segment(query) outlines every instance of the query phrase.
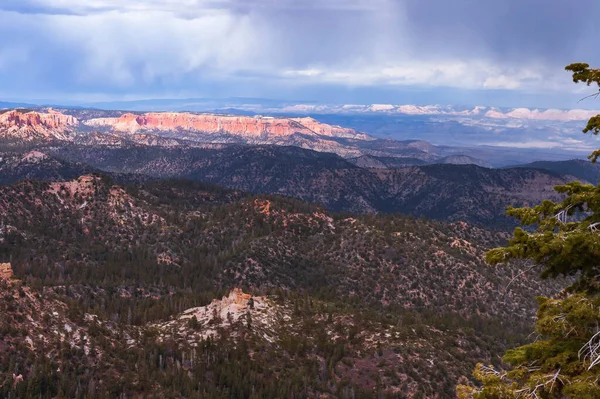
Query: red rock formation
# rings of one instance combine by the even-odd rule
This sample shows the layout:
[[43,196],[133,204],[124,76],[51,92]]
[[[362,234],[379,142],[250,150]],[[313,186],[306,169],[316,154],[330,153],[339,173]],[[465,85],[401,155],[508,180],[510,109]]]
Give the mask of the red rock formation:
[[230,292],[229,298],[233,300],[235,304],[242,306],[248,305],[247,304],[249,300],[252,296],[243,292],[242,289],[235,287],[231,293]]
[[23,127],[27,126],[32,127],[42,127],[50,129],[57,129],[66,128],[72,126],[77,126],[79,123],[77,119],[71,116],[62,114],[62,113],[51,110],[47,113],[32,112],[34,111],[24,113],[19,110],[13,110],[0,114],[0,123],[4,126],[10,126]]
[[86,122],[88,126],[103,127],[108,127],[115,131],[134,133],[141,131],[178,131],[176,130],[214,134],[223,133],[248,137],[283,137],[298,133],[309,135],[317,134],[326,136],[362,138],[364,136],[354,130],[323,124],[311,118],[299,118],[295,119],[263,117],[254,117],[180,113],[148,113],[141,115],[125,114],[118,118],[105,118],[93,119]]
[[[321,123],[311,118],[285,118],[236,116],[169,112],[137,114],[127,113],[115,118],[103,118],[89,119],[83,123],[88,126],[100,128],[100,132],[83,133],[79,128],[83,127],[76,118],[51,110],[45,113],[21,110],[12,110],[0,114],[0,138],[23,141],[46,140],[58,140],[90,145],[108,145],[117,146],[132,142],[142,145],[152,146],[175,147],[181,144],[175,139],[183,139],[194,145],[237,142],[252,144],[292,145],[317,151],[332,152],[344,156],[358,156],[362,153],[354,147],[338,142],[331,138],[349,138],[359,140],[371,140],[372,138],[355,130]],[[238,136],[234,140],[231,136]]]
[[0,263],[0,280],[10,280],[13,276],[13,271],[10,263]]
[[36,139],[50,139],[69,140],[67,133],[73,130],[80,123],[76,118],[51,110],[47,113],[31,112],[26,112],[19,110],[11,110],[0,114],[0,137],[14,138],[29,141]]

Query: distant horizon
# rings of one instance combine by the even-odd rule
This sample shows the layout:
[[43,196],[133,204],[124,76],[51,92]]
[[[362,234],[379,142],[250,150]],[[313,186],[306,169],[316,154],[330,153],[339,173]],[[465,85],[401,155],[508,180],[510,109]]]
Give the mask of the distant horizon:
[[[549,110],[572,111],[581,110],[598,112],[600,115],[600,101],[592,99],[579,102],[570,107],[561,107],[517,106],[498,105],[482,103],[467,104],[463,103],[409,102],[330,102],[327,101],[300,99],[294,100],[260,97],[232,97],[183,97],[179,98],[171,97],[152,97],[133,99],[118,99],[95,101],[88,100],[86,101],[51,99],[38,99],[32,98],[26,99],[0,98],[0,108],[5,104],[9,104],[40,107],[60,107],[69,108],[73,107],[88,108],[96,108],[104,106],[133,105],[147,103],[152,107],[152,103],[169,102],[173,103],[180,102],[204,102],[225,103],[229,101],[251,101],[263,102],[270,102],[279,105],[344,106],[375,106],[380,105],[385,106],[390,105],[395,107],[408,106],[426,107],[430,106],[447,107],[454,107],[463,109],[481,107],[505,110],[527,109],[532,111],[537,110],[542,111]],[[107,108],[98,108],[100,109],[120,111],[126,111],[129,109]],[[181,110],[164,109],[164,112],[181,112]],[[245,103],[239,102],[243,105],[254,105],[251,103]],[[191,110],[189,112],[203,112]]]
[[[422,105],[407,104],[390,106],[382,105],[358,105],[346,106],[338,104],[319,105],[264,99],[245,99],[235,98],[230,100],[210,99],[154,100],[96,104],[68,105],[52,104],[42,105],[30,104],[23,107],[45,107],[81,109],[95,109],[109,112],[113,111],[141,113],[150,112],[179,112],[206,113],[223,115],[293,117],[310,116],[326,124],[348,127],[375,137],[400,141],[409,140],[422,140],[437,145],[447,145],[461,147],[492,147],[498,150],[507,149],[554,153],[572,154],[569,158],[586,156],[600,145],[600,137],[581,133],[588,119],[598,114],[596,110],[572,109],[541,109],[478,106]],[[5,103],[0,102],[0,107],[14,108]],[[109,115],[113,117],[120,114]]]

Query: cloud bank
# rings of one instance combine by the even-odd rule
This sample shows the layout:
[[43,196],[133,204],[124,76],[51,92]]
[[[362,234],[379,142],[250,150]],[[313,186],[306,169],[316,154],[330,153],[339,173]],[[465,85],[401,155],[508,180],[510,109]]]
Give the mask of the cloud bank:
[[586,91],[573,85],[563,67],[569,63],[579,61],[600,64],[600,56],[593,50],[599,31],[597,17],[600,13],[600,3],[594,0],[582,0],[577,8],[562,2],[508,0],[502,1],[436,0],[422,1],[400,0],[111,0],[4,0],[0,5],[0,36],[10,39],[0,41],[0,96],[11,98],[55,96],[85,98],[220,96],[259,96],[291,99],[295,96],[333,96],[360,101],[365,92],[372,96],[415,90],[428,91],[432,99],[441,87],[467,103],[471,93],[488,93],[489,101],[518,102],[526,94],[530,100],[555,101],[557,107],[566,105],[559,97],[564,96],[571,102]]

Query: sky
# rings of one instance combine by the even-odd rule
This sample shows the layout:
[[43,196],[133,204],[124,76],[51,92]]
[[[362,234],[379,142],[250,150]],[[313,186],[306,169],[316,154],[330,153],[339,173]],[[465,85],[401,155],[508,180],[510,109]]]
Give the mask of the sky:
[[584,62],[600,67],[597,39],[600,35],[600,1],[594,0],[470,0],[62,0],[0,0],[0,101],[52,100],[67,103],[164,98],[208,98],[249,97],[333,103],[370,103],[484,105],[514,107],[571,108],[600,108],[599,100],[577,101],[598,89],[574,84],[564,67],[571,62]]

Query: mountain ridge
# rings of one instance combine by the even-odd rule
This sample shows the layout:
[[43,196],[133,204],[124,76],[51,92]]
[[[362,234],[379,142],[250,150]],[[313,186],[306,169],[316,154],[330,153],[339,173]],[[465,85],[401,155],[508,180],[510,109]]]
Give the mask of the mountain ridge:
[[[165,148],[141,146],[121,148],[106,146],[52,146],[38,151],[49,156],[46,161],[48,179],[71,177],[89,170],[106,172],[119,181],[141,181],[151,179],[187,179],[215,184],[252,193],[284,195],[320,204],[334,211],[366,213],[401,213],[445,220],[462,220],[491,227],[511,228],[516,222],[505,215],[506,207],[533,204],[545,198],[561,199],[552,187],[571,181],[574,177],[555,172],[532,168],[490,169],[469,165],[436,164],[381,169],[358,166],[334,154],[316,152],[295,147],[230,145],[223,148]],[[27,154],[5,155],[6,163],[0,162],[0,170],[14,182],[21,175],[26,178],[29,169],[40,171],[29,175],[44,178],[43,167],[21,161]],[[61,162],[70,165],[72,173],[61,173]],[[56,157],[58,164],[51,163]]]
[[600,165],[591,162],[591,161],[575,159],[574,160],[562,161],[538,161],[527,164],[514,166],[518,168],[535,168],[560,173],[567,173],[581,180],[597,186],[600,175]]

